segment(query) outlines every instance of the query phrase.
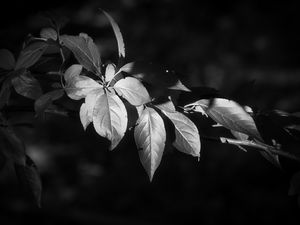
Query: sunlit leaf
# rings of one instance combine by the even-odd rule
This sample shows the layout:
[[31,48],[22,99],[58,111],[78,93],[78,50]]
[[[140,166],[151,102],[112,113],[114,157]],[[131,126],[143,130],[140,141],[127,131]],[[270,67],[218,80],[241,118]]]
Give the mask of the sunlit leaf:
[[64,76],[64,78],[67,83],[69,82],[75,77],[79,76],[81,72],[83,67],[81,66],[83,65],[75,64],[71,66],[65,71]]
[[88,93],[96,89],[102,88],[102,85],[101,85],[91,78],[90,78],[86,76],[76,76],[78,77],[73,77],[73,79],[69,81],[65,87],[65,90],[68,96],[73,99],[76,100],[78,100],[87,96]]
[[156,105],[154,105],[160,109],[160,110],[168,112],[176,112],[176,109],[172,101],[166,101],[166,102]]
[[189,106],[193,105],[194,106],[200,106],[205,112],[208,115],[216,122],[228,129],[240,132],[261,140],[260,134],[259,134],[254,121],[252,117],[244,110],[244,108],[237,103],[231,100],[220,98],[216,98],[211,101],[207,99],[203,99],[195,102],[196,103],[189,104]]
[[92,121],[92,118],[89,117],[89,114],[88,109],[85,103],[83,103],[80,108],[79,114],[81,123],[85,131],[87,127]]
[[138,80],[132,77],[126,77],[126,78],[119,80],[114,86],[115,89],[118,94],[127,100],[130,104],[135,105],[135,106],[144,104],[150,102],[151,100],[147,90],[142,83]]
[[117,40],[118,48],[119,57],[121,58],[121,57],[125,58],[125,45],[124,43],[122,34],[118,25],[112,17],[106,12],[102,10],[102,11],[108,19],[113,29],[115,36]]
[[111,141],[111,145],[110,149],[113,150],[119,143],[123,137],[126,131],[128,118],[127,117],[127,112],[125,107],[123,103],[117,95],[108,91],[98,96],[93,112],[93,124],[96,131],[99,135],[106,138]]
[[197,128],[195,124],[187,117],[181,113],[177,112],[170,112],[163,110],[161,111],[171,120],[174,125],[175,129],[175,142],[173,143],[174,147],[180,151],[191,155],[196,157],[200,157],[200,148],[201,150],[200,136]]
[[105,77],[106,82],[108,82],[112,80],[114,78],[115,74],[115,65],[113,64],[109,64],[106,66]]
[[39,98],[42,94],[42,90],[40,85],[37,79],[36,79],[28,72],[23,74],[12,79],[12,82],[13,86],[17,93],[23,96],[31,99],[35,99]]
[[0,68],[7,70],[12,70],[15,66],[15,59],[13,55],[9,50],[5,49],[0,49]]
[[28,68],[35,64],[40,58],[46,50],[48,46],[48,45],[46,42],[42,41],[37,41],[39,42],[34,42],[29,45],[22,50],[18,58],[15,66],[15,70],[17,70],[23,68]]
[[43,28],[40,32],[40,36],[43,38],[48,39],[57,40],[57,32],[52,28],[50,27],[46,27],[48,28]]
[[155,172],[159,165],[161,161],[163,154],[165,146],[166,138],[166,133],[164,124],[163,120],[160,116],[154,109],[147,107],[143,111],[137,122],[137,126],[135,127],[134,134],[135,141],[137,146],[139,150],[139,154],[140,160],[148,175],[151,181]]
[[93,41],[88,35],[81,33],[79,36],[63,35],[61,37],[62,42],[66,47],[72,51],[75,57],[82,66],[89,71],[94,72],[92,73],[99,74],[100,72],[100,67],[101,63],[100,56],[98,49],[98,48]]
[[26,156],[26,163],[25,165],[15,164],[15,168],[17,176],[21,185],[29,195],[38,207],[41,207],[41,203],[42,185],[40,177],[38,172],[37,167],[33,161],[29,156]]
[[62,89],[57,89],[59,90],[54,90],[40,96],[35,102],[34,106],[36,114],[39,115],[45,111],[52,103],[54,101],[62,97],[64,93],[64,90]]

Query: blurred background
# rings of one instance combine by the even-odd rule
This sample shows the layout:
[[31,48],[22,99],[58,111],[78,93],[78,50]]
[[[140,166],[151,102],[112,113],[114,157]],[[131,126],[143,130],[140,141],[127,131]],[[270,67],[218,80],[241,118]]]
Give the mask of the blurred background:
[[[131,132],[127,135],[116,150],[109,152],[107,141],[98,136],[90,126],[85,133],[78,119],[70,118],[62,118],[57,116],[35,121],[35,128],[22,128],[18,130],[26,143],[28,153],[38,165],[43,184],[42,208],[38,209],[24,196],[16,180],[12,166],[8,165],[0,173],[0,224],[102,224],[106,225],[197,224],[250,224],[257,223],[300,224],[300,212],[296,198],[288,196],[289,174],[273,166],[255,151],[243,152],[233,146],[224,146],[216,143],[202,142],[201,161],[168,148],[151,184],[140,163]],[[10,0],[7,5],[1,7],[0,22],[0,48],[7,48],[17,55],[27,34],[38,35],[41,28],[47,25],[40,15],[46,11],[52,11],[69,19],[69,23],[62,29],[62,33],[70,34],[87,33],[93,38],[100,50],[103,60],[117,60],[117,47],[113,32],[104,16],[97,9],[102,8],[111,14],[119,25],[123,34],[127,51],[128,61],[141,60],[157,63],[180,72],[184,83],[189,86],[208,86],[216,88],[224,95],[255,108],[264,109],[277,109],[293,112],[300,111],[300,35],[299,28],[300,16],[297,1],[263,3],[259,1],[170,1],[130,0],[42,1],[38,2]],[[193,119],[199,126],[200,134],[210,135],[217,132],[227,135],[221,128],[212,128],[205,118],[194,114]]]

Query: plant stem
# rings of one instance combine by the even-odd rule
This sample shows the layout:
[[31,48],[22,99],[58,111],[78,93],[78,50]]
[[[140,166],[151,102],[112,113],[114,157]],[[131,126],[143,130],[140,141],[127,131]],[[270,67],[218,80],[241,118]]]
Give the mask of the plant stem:
[[217,142],[224,144],[229,144],[237,146],[246,146],[251,147],[259,151],[263,151],[272,153],[273,154],[282,156],[296,161],[300,162],[300,158],[288,152],[283,151],[272,146],[259,142],[252,141],[248,140],[241,140],[233,139],[225,137],[221,137],[217,138],[213,137],[207,137],[204,136],[200,137],[204,140],[212,141]]

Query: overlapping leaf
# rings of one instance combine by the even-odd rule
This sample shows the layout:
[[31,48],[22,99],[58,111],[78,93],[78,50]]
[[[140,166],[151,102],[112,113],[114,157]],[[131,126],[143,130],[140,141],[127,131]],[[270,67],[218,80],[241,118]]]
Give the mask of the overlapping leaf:
[[196,106],[200,106],[204,111],[208,115],[216,122],[220,124],[228,129],[240,132],[246,134],[254,138],[261,140],[261,138],[254,121],[252,117],[244,110],[244,108],[237,103],[231,100],[220,98],[216,98],[211,101],[207,99],[203,99],[195,102],[184,107]]
[[134,134],[135,141],[137,146],[139,150],[139,154],[140,160],[142,164],[149,176],[150,180],[152,180],[154,174],[160,163],[162,158],[166,140],[166,133],[164,123],[162,119],[158,113],[152,108],[147,107],[143,111],[137,122],[137,126],[135,127]]
[[127,112],[125,107],[123,103],[117,95],[112,92],[107,91],[97,97],[95,105],[93,112],[93,124],[96,131],[99,135],[106,138],[111,141],[111,145],[110,150],[114,149],[122,139],[126,131],[128,118],[127,117]]
[[46,50],[48,46],[48,44],[44,41],[36,41],[38,42],[34,42],[24,48],[21,52],[18,58],[15,66],[15,70],[17,70],[23,68],[28,68],[35,64],[40,58]]
[[82,33],[78,35],[80,36],[62,35],[61,38],[62,42],[67,48],[71,50],[78,61],[84,67],[89,71],[94,72],[92,73],[99,74],[100,72],[100,68],[101,64],[100,55],[97,47],[93,41],[88,35]]
[[144,104],[150,102],[151,100],[147,90],[141,82],[135,78],[131,77],[126,77],[126,78],[119,80],[114,86],[114,88],[118,94],[127,100],[131,104],[136,106]]

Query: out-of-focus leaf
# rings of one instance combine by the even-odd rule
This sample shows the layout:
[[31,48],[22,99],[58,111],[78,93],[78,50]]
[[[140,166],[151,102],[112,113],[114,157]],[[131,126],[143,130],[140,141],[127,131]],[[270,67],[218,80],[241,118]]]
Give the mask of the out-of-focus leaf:
[[124,98],[131,104],[136,106],[141,105],[147,103],[151,101],[151,99],[147,90],[141,82],[135,78],[131,77],[126,77],[126,78],[119,80],[114,86],[114,88],[118,94]]
[[216,122],[228,129],[240,132],[248,135],[261,141],[261,138],[254,121],[252,117],[244,110],[244,108],[237,103],[231,100],[220,98],[216,98],[211,101],[207,99],[203,99],[195,102],[184,107],[194,106],[198,106],[202,107],[205,112]]
[[158,88],[159,89],[167,89],[183,91],[189,91],[187,92],[191,91],[181,83],[176,72],[171,70],[165,69],[162,67],[151,63],[139,62],[133,62],[126,64],[122,67],[120,69],[117,73],[124,72],[146,83]]
[[125,58],[125,45],[124,43],[122,34],[118,25],[115,21],[108,13],[103,10],[102,11],[104,14],[108,19],[112,27],[117,41],[119,57]]
[[115,65],[113,64],[109,64],[106,66],[105,77],[106,82],[108,82],[112,80],[114,78],[115,74]]
[[185,153],[196,157],[200,157],[200,148],[201,150],[200,136],[197,128],[195,124],[188,118],[184,115],[178,112],[169,112],[162,109],[162,112],[171,120],[174,125],[175,129],[175,142],[173,143],[174,147],[180,151]]
[[102,88],[102,85],[101,85],[91,78],[90,78],[86,76],[80,76],[82,75],[74,77],[67,83],[66,87],[65,85],[65,90],[68,96],[73,99],[76,100],[78,100],[87,96],[88,93],[94,90]]
[[36,41],[38,42],[34,42],[25,47],[21,52],[18,58],[15,66],[15,70],[17,70],[23,68],[28,68],[35,64],[40,58],[46,50],[48,46],[48,44],[44,41]]
[[98,96],[95,105],[93,112],[93,124],[96,131],[99,135],[106,138],[111,141],[111,145],[110,149],[113,150],[119,143],[123,137],[126,131],[128,119],[127,116],[127,112],[125,107],[123,103],[119,97],[111,91],[105,91],[107,92]]
[[40,32],[40,36],[43,38],[48,39],[57,40],[57,32],[52,28],[50,27],[46,27],[48,28],[43,28]]
[[80,74],[82,70],[82,65],[76,64],[75,64],[71,66],[65,71],[64,76],[64,78],[67,83],[71,81],[74,77],[78,77]]
[[35,99],[39,98],[42,94],[42,90],[40,85],[37,79],[36,79],[28,72],[23,74],[12,79],[12,82],[13,86],[17,93],[23,96],[31,99]]
[[5,157],[20,165],[25,165],[25,147],[23,141],[19,138],[11,127],[0,127],[0,148]]
[[3,83],[0,89],[0,109],[1,109],[8,103],[10,96],[11,92],[11,88],[12,84],[11,83],[11,79],[6,79]]
[[263,157],[268,161],[275,166],[279,168],[281,168],[281,164],[279,160],[279,156],[270,152],[262,151],[260,152]]
[[159,114],[152,108],[147,107],[143,111],[137,122],[137,126],[135,128],[134,132],[134,136],[137,147],[139,150],[139,154],[140,160],[150,179],[150,182],[153,178],[153,176],[161,161],[163,154],[165,146],[166,138],[166,133],[164,124],[163,120]]
[[22,165],[15,163],[15,170],[18,178],[21,185],[35,203],[38,207],[41,207],[41,203],[42,185],[40,177],[38,172],[37,167],[30,157],[26,155],[26,164]]
[[62,35],[61,38],[63,46],[64,45],[73,52],[74,55],[80,64],[89,71],[90,71],[96,74],[100,74],[100,66],[101,64],[100,55],[97,47],[91,38],[86,34],[81,33],[79,36]]
[[290,195],[299,195],[300,193],[300,171],[296,173],[292,176],[292,177],[290,181],[289,194]]
[[2,170],[5,166],[7,160],[5,156],[2,152],[0,149],[0,174]]
[[41,115],[49,106],[54,101],[62,97],[64,93],[64,90],[62,89],[57,89],[59,90],[54,90],[42,95],[35,101],[34,108],[37,115]]
[[0,49],[0,68],[7,70],[11,70],[14,69],[15,65],[15,59],[13,55],[9,50],[5,49]]

